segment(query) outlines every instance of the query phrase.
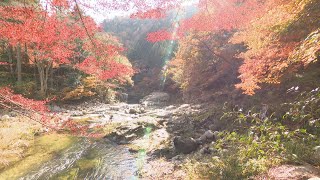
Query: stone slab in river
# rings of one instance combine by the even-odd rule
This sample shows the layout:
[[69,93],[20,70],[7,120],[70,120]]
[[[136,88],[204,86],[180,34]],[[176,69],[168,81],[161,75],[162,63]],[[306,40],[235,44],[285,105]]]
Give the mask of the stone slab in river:
[[140,101],[142,105],[146,106],[161,105],[165,105],[165,103],[169,101],[170,97],[168,93],[162,92],[154,92],[149,95],[145,97]]

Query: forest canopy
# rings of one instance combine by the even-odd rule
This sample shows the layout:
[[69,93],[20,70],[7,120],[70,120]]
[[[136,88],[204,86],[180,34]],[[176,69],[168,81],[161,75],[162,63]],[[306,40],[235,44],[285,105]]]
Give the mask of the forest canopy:
[[306,179],[319,176],[320,160],[320,78],[320,0],[1,0],[0,5],[0,179],[188,179]]
[[[145,40],[154,43],[165,40],[169,43],[154,47],[158,49],[168,46],[174,41],[178,44],[178,51],[172,56],[173,46],[169,55],[164,54],[162,58],[174,58],[167,66],[168,60],[158,64],[166,65],[162,72],[166,76],[185,92],[191,92],[198,87],[206,89],[213,86],[220,87],[219,82],[232,71],[241,81],[231,78],[236,88],[242,89],[244,93],[252,95],[266,83],[280,84],[283,76],[315,62],[319,54],[319,28],[319,21],[314,19],[319,16],[319,3],[314,0],[269,0],[265,1],[249,0],[242,1],[236,0],[229,0],[222,2],[215,0],[186,1],[171,0],[161,1],[157,0],[143,1],[98,1],[94,2],[82,0],[48,0],[39,2],[33,1],[7,1],[0,3],[2,51],[8,58],[0,63],[9,66],[13,75],[13,64],[16,68],[18,84],[23,80],[21,64],[31,64],[37,67],[40,91],[41,97],[46,97],[48,90],[48,84],[49,76],[53,69],[62,65],[69,65],[87,74],[93,75],[102,80],[118,79],[118,82],[126,82],[120,78],[126,78],[133,75],[134,71],[131,65],[120,63],[121,54],[125,54],[123,46],[115,37],[101,32],[102,28],[89,15],[93,10],[98,13],[102,11],[118,12],[127,11],[131,19],[153,19],[158,20],[170,17],[165,21],[166,27],[151,28],[154,32],[143,33]],[[213,77],[207,83],[200,82],[204,72]],[[191,4],[197,5],[197,10],[190,14],[186,12]],[[128,55],[133,57],[135,51],[131,51]],[[184,42],[192,44],[184,46]],[[188,58],[194,56],[195,60]],[[148,61],[154,57],[150,56]],[[130,42],[125,44],[130,46]],[[146,47],[152,45],[142,45]]]

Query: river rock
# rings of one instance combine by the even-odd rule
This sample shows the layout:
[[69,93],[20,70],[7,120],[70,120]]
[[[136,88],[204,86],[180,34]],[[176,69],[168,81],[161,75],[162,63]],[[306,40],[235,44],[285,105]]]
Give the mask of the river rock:
[[105,137],[106,138],[108,138],[115,142],[119,144],[124,144],[128,143],[133,140],[137,138],[142,137],[145,133],[146,126],[145,125],[133,124],[126,124],[128,125],[121,126],[115,129],[112,133]]
[[73,111],[69,114],[72,116],[83,116],[86,114],[82,111],[78,110],[77,111]]
[[147,110],[143,107],[141,107],[139,108],[140,112],[141,113],[145,113],[146,111]]
[[130,114],[142,114],[146,112],[145,108],[139,105],[140,106],[135,105],[133,106],[132,106],[128,109],[125,110],[125,113]]
[[52,107],[50,108],[52,112],[62,112],[63,111],[62,108],[56,105],[52,105],[54,106],[50,106]]
[[213,132],[215,140],[218,140],[220,138],[219,133],[219,131],[215,131]]
[[181,164],[183,161],[184,157],[185,156],[180,154],[175,156],[170,160],[175,164]]
[[181,109],[186,109],[190,108],[190,104],[183,104],[178,108]]
[[199,147],[199,143],[197,143],[197,141],[190,137],[184,137],[176,136],[173,141],[175,149],[179,152],[181,152],[185,154],[188,154],[194,151]]
[[274,179],[285,180],[290,179],[294,180],[303,179],[315,178],[315,177],[319,178],[319,170],[314,167],[310,165],[297,166],[293,165],[283,165],[269,169],[268,174],[268,179]]
[[165,108],[165,110],[170,111],[174,110],[178,107],[176,107],[172,105],[168,106]]
[[117,99],[118,98],[120,102],[127,102],[128,100],[128,94],[126,93],[120,93],[117,95]]
[[154,92],[149,95],[143,98],[140,102],[143,106],[162,106],[164,105],[169,101],[170,97],[168,93],[160,92]]
[[207,143],[211,142],[215,140],[215,135],[211,130],[207,130],[204,134],[200,136],[201,137],[196,140],[199,141],[201,143]]
[[314,149],[315,153],[320,157],[320,146],[316,146]]
[[120,109],[120,106],[110,106],[110,110],[117,111],[121,110]]
[[11,117],[8,115],[3,115],[0,119],[3,120],[10,120]]
[[207,145],[201,148],[200,153],[203,154],[211,154],[216,151],[212,146],[214,145],[211,144],[209,145]]
[[12,117],[17,117],[18,115],[18,113],[14,111],[10,111],[12,112],[9,112],[9,116]]
[[313,158],[319,161],[320,161],[320,146],[317,146],[313,148],[314,152],[314,156],[313,154],[314,157]]
[[132,108],[130,109],[129,110],[129,114],[138,114],[140,111],[138,109]]

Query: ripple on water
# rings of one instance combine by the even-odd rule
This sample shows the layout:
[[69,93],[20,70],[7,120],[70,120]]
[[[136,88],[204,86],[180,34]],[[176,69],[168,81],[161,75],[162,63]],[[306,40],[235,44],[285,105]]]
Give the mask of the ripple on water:
[[57,154],[53,159],[45,163],[38,169],[30,172],[20,179],[22,180],[47,179],[86,179],[90,180],[97,179],[136,179],[135,174],[137,171],[136,159],[129,153],[127,149],[120,146],[113,145],[108,140],[103,140],[92,142],[88,139],[84,138],[66,150]]

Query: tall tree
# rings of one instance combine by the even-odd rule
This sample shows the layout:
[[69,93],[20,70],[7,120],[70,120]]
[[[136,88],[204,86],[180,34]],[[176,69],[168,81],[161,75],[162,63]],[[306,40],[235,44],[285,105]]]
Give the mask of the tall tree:
[[244,64],[239,68],[241,83],[236,86],[245,91],[245,93],[252,95],[258,89],[260,89],[262,84],[267,83],[279,84],[285,74],[296,71],[300,67],[305,67],[311,64],[317,60],[317,54],[320,50],[318,41],[319,39],[319,33],[320,21],[318,20],[320,15],[320,2],[316,0],[308,0],[296,1],[291,0],[287,1],[279,1],[275,7],[271,9],[265,14],[262,17],[251,22],[249,26],[242,28],[240,32],[235,35],[232,42],[236,43],[243,42],[248,46],[248,50],[240,55],[244,60]]
[[21,50],[21,46],[19,43],[16,48],[17,58],[16,57],[17,61],[17,83],[21,83],[22,81],[22,59]]
[[[11,45],[16,46],[19,44],[26,44],[28,48],[28,53],[31,62],[37,66],[39,74],[40,86],[40,91],[43,96],[46,94],[48,86],[48,78],[51,68],[60,64],[70,64],[70,59],[76,55],[75,48],[77,39],[88,39],[87,44],[91,44],[92,53],[85,61],[87,63],[91,63],[93,64],[99,62],[100,65],[95,68],[102,67],[103,63],[108,63],[108,69],[101,78],[106,79],[115,77],[125,72],[118,69],[118,64],[113,57],[116,55],[117,48],[109,44],[102,47],[102,45],[98,40],[94,39],[95,34],[101,30],[90,17],[84,16],[79,12],[70,11],[66,9],[64,15],[61,10],[63,8],[56,0],[55,3],[57,3],[50,12],[42,8],[35,9],[34,7],[19,7],[9,6],[1,7],[0,12],[3,18],[0,28],[2,38],[6,39]],[[130,68],[127,68],[128,72],[130,75]],[[73,16],[79,16],[76,18],[70,18]],[[76,11],[80,11],[77,7]],[[106,58],[111,60],[106,61]]]

